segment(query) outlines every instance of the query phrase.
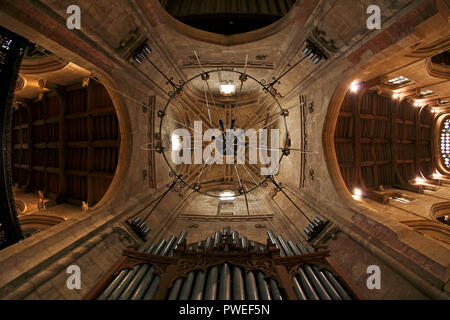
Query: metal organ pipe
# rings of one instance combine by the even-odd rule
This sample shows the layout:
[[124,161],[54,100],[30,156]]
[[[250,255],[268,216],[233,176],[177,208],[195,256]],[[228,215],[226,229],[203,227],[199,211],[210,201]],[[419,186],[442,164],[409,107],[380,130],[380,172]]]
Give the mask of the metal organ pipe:
[[[139,300],[143,298],[148,288],[151,284],[154,278],[154,273],[155,269],[154,266],[148,265],[147,271],[144,276],[138,284],[136,289],[130,298],[132,300]],[[186,235],[186,231],[183,230],[180,234],[177,242],[177,237],[172,235],[165,247],[161,250],[156,251],[151,254],[158,254],[164,256],[173,254],[173,250],[183,241]]]
[[[117,300],[123,291],[128,285],[132,279],[132,278],[137,270],[138,265],[132,268],[112,293],[108,299],[109,300]],[[159,252],[163,247],[166,243],[166,241],[165,240],[161,240],[157,247],[156,246],[155,251]]]
[[[138,266],[138,270],[136,271],[135,275],[128,286],[127,287],[123,292],[119,298],[121,300],[128,300],[136,289],[138,285],[142,280],[150,266],[149,264],[142,264]],[[152,245],[149,249],[145,251],[147,253],[151,253],[156,246]]]
[[[122,270],[102,293],[97,299],[100,300],[104,300],[108,298],[115,289],[122,281],[126,275],[130,272],[130,269],[124,269],[126,270]],[[155,248],[155,244],[150,245],[145,251],[142,247],[139,251],[138,249],[139,252],[150,251],[154,249]]]
[[[217,299],[224,300],[283,300],[282,292],[276,280],[272,278],[266,279],[263,271],[251,271],[247,272],[242,268],[225,262],[221,265],[212,266],[205,270],[195,270],[188,272],[186,276],[175,280],[169,291],[168,300],[213,300]],[[119,299],[123,300],[132,299],[153,299],[158,289],[160,281],[160,275],[155,274],[155,268],[149,264],[140,264],[131,269],[123,270],[103,292],[97,299]],[[297,273],[291,279],[294,291],[299,300],[317,300],[322,299],[331,300],[351,300],[350,296],[331,272],[327,270],[321,270],[315,265],[304,264],[298,268]],[[254,251],[267,252],[267,248],[249,240],[245,237],[240,237],[237,231],[231,232],[230,227],[225,226],[222,233],[218,231],[214,233],[214,238],[208,237],[204,242],[200,242],[187,248],[188,252],[216,251],[223,244],[223,235],[230,237],[235,246]],[[280,255],[287,256],[307,254],[315,251],[310,247],[306,247],[301,243],[296,244],[292,241],[285,241],[281,235],[276,236],[268,229],[267,234],[270,240],[280,251]],[[138,251],[165,256],[172,256],[175,249],[185,240],[187,233],[184,229],[178,237],[172,235],[168,241],[162,240],[157,244],[153,244],[147,248],[142,248]]]
[[299,255],[302,254],[300,251],[295,245],[293,241],[289,240],[288,243],[289,246],[291,250],[295,255]]
[[[152,268],[153,267],[148,264],[141,265],[143,264],[141,264],[135,275],[127,287],[123,292],[119,298],[121,300],[126,300],[130,299],[132,295],[136,290],[139,284],[140,284],[150,268]],[[171,250],[176,240],[176,236],[172,236],[169,240],[164,249],[164,251],[159,255],[163,255],[163,256],[167,255],[168,251]],[[146,253],[152,253],[150,252],[152,251],[148,252]]]
[[247,248],[248,246],[248,240],[245,236],[241,238],[240,237],[241,243],[241,247],[243,248]]
[[207,278],[205,292],[204,296],[204,300],[214,300],[216,299],[217,291],[218,271],[219,266],[215,266],[210,268],[209,267]]
[[[274,279],[270,279],[269,282],[270,290],[274,301],[275,300],[282,300],[282,296],[280,292],[278,284]],[[279,249],[280,248],[278,244],[272,231],[268,229],[267,234],[268,236],[270,241]],[[282,250],[280,250],[280,255],[282,255],[283,257],[284,254]]]
[[[154,267],[153,266],[149,266],[143,278],[130,298],[130,300],[138,300],[142,299],[142,298],[145,293],[145,291],[153,278]],[[158,254],[160,250],[154,250],[150,253],[153,254]]]
[[[341,300],[341,298],[333,286],[329,282],[322,272],[314,265],[310,266],[306,264],[304,267],[306,272],[311,274],[312,272],[318,283],[321,284],[321,289],[317,290],[317,287],[316,289],[319,295],[322,299],[326,299]],[[293,250],[295,254],[301,254],[299,249],[296,247],[292,241],[289,241],[289,245]],[[303,252],[307,252],[300,243],[298,247],[303,249]],[[326,290],[327,294],[323,297],[324,293],[318,290]]]
[[[206,274],[204,271],[200,270],[197,273],[194,283],[194,286],[191,297],[191,300],[202,300],[204,292],[205,282],[206,278]],[[212,244],[212,239],[213,238],[209,237],[205,240],[205,250],[209,250],[211,248]]]
[[270,291],[269,287],[264,277],[264,274],[260,271],[258,271],[257,274],[257,282],[260,300],[271,300]]
[[255,277],[253,272],[252,271],[248,271],[246,275],[246,294],[247,300],[258,300],[258,292],[257,290]]
[[211,237],[207,237],[205,243],[205,249],[208,250],[213,246],[213,239]]
[[218,299],[221,300],[230,300],[231,298],[231,279],[230,268],[228,264],[229,263],[225,263],[220,266],[220,279],[219,286]]
[[[319,300],[319,297],[315,291],[310,281],[301,266],[298,270],[298,275],[302,289],[303,289],[308,299],[315,300]],[[282,237],[283,236],[278,236],[278,239],[282,248],[285,252],[286,255],[292,255],[292,253],[288,248],[285,243]]]
[[308,300],[308,298],[301,287],[300,283],[298,281],[297,277],[295,276],[290,280],[292,281],[294,290],[298,299],[301,300]]
[[[321,299],[326,300],[331,300],[331,298],[309,265],[303,265],[298,269],[302,268],[310,283],[314,288],[317,294]],[[286,245],[283,240],[282,236],[278,236],[278,240],[279,240],[281,245],[288,255],[292,255],[292,253]],[[295,246],[292,241],[288,241],[289,245],[294,253],[295,254],[300,254],[299,250]],[[304,290],[309,291],[309,287]],[[302,272],[299,272],[300,277],[301,276]],[[305,284],[307,285],[306,281]]]
[[[214,267],[209,268],[207,272],[207,276],[205,288],[203,296],[204,300],[216,300],[217,288],[218,270],[218,266],[214,266]],[[208,237],[205,246],[207,250],[211,248],[214,245],[215,241],[213,241],[211,237]]]
[[284,252],[286,256],[290,256],[293,255],[293,254],[288,247],[284,241],[283,237],[279,235],[277,238],[280,245]]
[[[335,296],[335,294],[330,292],[333,292],[332,288],[336,289],[335,290],[339,295],[341,299],[347,300],[351,300],[351,298],[346,291],[345,291],[337,280],[332,273],[327,270],[321,271],[319,269],[319,273],[325,275],[325,279],[330,283],[332,287],[331,287],[329,292],[331,296]],[[314,251],[310,248],[306,248],[300,243],[297,245],[299,249],[300,250],[305,254],[313,252]],[[321,283],[326,283],[325,281]],[[323,285],[326,287],[326,284]],[[323,278],[321,277],[319,276],[319,278]]]
[[324,274],[336,290],[342,298],[344,300],[352,300],[350,296],[340,284],[331,272],[327,270],[324,270],[323,272]]
[[[154,272],[155,268],[152,266],[148,265],[149,267],[140,283],[138,284],[136,290],[135,290],[130,298],[132,300],[140,300],[144,296],[145,292],[152,280],[154,276]],[[161,248],[160,250],[156,250],[151,254],[158,254],[161,252]]]
[[[304,274],[302,269],[299,267],[298,271],[300,279],[300,284],[296,274],[291,280],[297,297],[297,298],[303,300],[309,300],[307,299],[317,300],[319,299],[315,293],[311,285],[308,280]],[[298,250],[293,250],[293,252],[288,248],[282,236],[277,236],[278,240],[282,248],[287,256],[290,256],[298,253]]]
[[[246,299],[249,300],[258,300],[258,294],[255,277],[254,272],[250,271],[245,274],[245,287]],[[247,249],[249,245],[248,241],[246,237],[242,237],[240,243],[241,241],[241,246],[243,249]],[[241,271],[244,272],[246,271]]]
[[216,231],[214,237],[214,246],[215,248],[219,247],[220,244],[222,244],[222,235],[220,231]]
[[239,235],[237,231],[233,231],[231,235],[232,235],[232,243],[239,246],[240,245],[239,240]]
[[283,300],[282,295],[281,295],[277,281],[273,280],[275,279],[270,279],[269,282],[270,290],[273,300]]
[[311,267],[316,275],[319,279],[322,284],[327,291],[330,296],[333,300],[342,300],[341,296],[339,295],[337,291],[331,284],[324,274],[319,270],[317,266],[313,265]]
[[[154,276],[149,288],[148,289],[143,298],[145,300],[151,300],[154,296],[158,288],[160,277],[161,276],[157,275],[155,276]],[[176,242],[176,237],[172,236],[169,241],[160,255],[163,256],[167,256],[173,248]],[[154,271],[154,267],[152,266],[152,267]]]
[[239,267],[234,266],[232,267],[233,271],[232,285],[233,287],[233,300],[245,300],[244,283],[241,270]]
[[185,279],[184,280],[178,300],[188,300],[190,295],[191,289],[194,281],[195,273],[194,271],[190,271],[187,275],[187,278]]
[[[182,285],[183,279],[177,279],[173,284],[169,292],[168,299],[169,300],[175,300],[177,297]],[[188,233],[184,230],[180,233],[177,243],[174,248],[169,255],[170,256],[174,255],[173,254],[173,251],[183,242],[187,234]]]
[[305,293],[309,300],[320,300],[319,296],[317,295],[302,268],[299,268],[297,277]]
[[309,265],[304,265],[300,268],[303,268],[306,273],[307,276],[310,280],[316,292],[322,300],[331,300],[331,298],[315,274],[312,269]]
[[278,249],[277,241],[276,243],[275,237],[272,231],[270,230],[268,230],[267,233],[268,236],[270,241],[273,242],[271,243],[277,246]]

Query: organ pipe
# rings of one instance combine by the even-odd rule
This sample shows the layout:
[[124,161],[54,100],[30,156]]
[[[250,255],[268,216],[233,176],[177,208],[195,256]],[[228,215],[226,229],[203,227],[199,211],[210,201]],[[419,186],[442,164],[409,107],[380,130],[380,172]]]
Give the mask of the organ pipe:
[[[274,278],[266,278],[264,272],[256,270],[247,271],[237,265],[233,265],[227,262],[218,265],[214,265],[204,270],[190,270],[185,277],[176,279],[168,292],[168,300],[216,300],[283,300],[284,292]],[[130,269],[122,270],[100,295],[97,299],[144,300],[153,299],[158,291],[161,279],[159,274],[155,274],[155,267],[148,263],[142,263]],[[315,264],[305,264],[298,267],[297,272],[291,279],[292,287],[298,300],[350,300],[350,296],[331,272],[325,269],[321,271]],[[191,245],[185,250],[190,253],[201,254],[212,249],[216,252],[222,246],[224,241],[230,241],[239,250],[245,250],[262,253],[267,251],[266,247],[249,240],[244,236],[240,237],[238,231],[231,231],[228,225],[221,231],[214,232],[214,238],[208,237],[203,241]],[[173,256],[175,249],[185,240],[187,233],[184,229],[178,236],[172,235],[168,241],[161,240],[156,244],[141,248],[139,252],[155,255],[166,256]],[[276,236],[268,229],[267,234],[270,242],[280,249],[280,255],[285,256],[308,254],[315,251],[310,247],[306,247],[301,243],[296,244],[290,240],[286,242],[281,235]]]

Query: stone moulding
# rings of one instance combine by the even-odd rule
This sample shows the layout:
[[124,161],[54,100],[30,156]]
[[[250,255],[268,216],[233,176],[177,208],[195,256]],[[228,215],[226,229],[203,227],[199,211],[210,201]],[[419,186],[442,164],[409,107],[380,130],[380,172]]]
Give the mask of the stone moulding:
[[273,214],[255,215],[240,215],[228,216],[206,215],[186,214],[182,214],[177,218],[181,220],[198,221],[209,221],[207,222],[218,221],[234,222],[243,221],[273,221]]

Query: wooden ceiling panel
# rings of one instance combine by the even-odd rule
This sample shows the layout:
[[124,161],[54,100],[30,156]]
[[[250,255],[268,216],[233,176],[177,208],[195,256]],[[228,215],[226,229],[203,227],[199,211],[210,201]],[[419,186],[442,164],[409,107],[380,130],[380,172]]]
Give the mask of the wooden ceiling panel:
[[86,112],[87,108],[86,101],[86,90],[84,89],[81,89],[73,91],[69,91],[65,93],[66,108],[65,112],[66,114],[70,114]]
[[50,198],[54,198],[58,201],[80,205],[82,201],[87,201],[91,207],[101,199],[111,183],[117,164],[120,145],[120,137],[117,117],[113,104],[105,88],[93,80],[88,87],[80,87],[60,88],[46,95],[41,101],[25,102],[14,112],[13,119],[13,180],[28,191],[41,190]]
[[376,188],[380,185],[391,185],[402,184],[422,173],[426,175],[430,174],[432,169],[431,154],[431,131],[433,118],[428,109],[415,107],[405,100],[401,102],[378,94],[374,91],[361,90],[361,93],[353,93],[349,91],[344,100],[337,123],[335,134],[335,149],[342,176],[350,192],[354,187]]
[[66,152],[66,169],[69,170],[87,170],[88,151],[87,148],[68,148]]

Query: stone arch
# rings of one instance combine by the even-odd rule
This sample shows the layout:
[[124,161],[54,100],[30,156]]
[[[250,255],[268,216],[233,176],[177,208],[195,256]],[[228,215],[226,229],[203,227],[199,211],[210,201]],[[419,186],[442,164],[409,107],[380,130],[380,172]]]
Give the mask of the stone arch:
[[148,16],[149,20],[157,21],[166,27],[169,27],[182,34],[190,38],[201,41],[220,45],[231,46],[254,42],[266,38],[279,32],[293,24],[295,19],[298,19],[302,16],[308,16],[313,10],[315,6],[313,5],[303,5],[295,3],[285,16],[271,24],[262,28],[241,34],[235,34],[230,36],[209,32],[192,27],[178,20],[165,10],[159,1],[155,1],[147,3],[142,9]]

